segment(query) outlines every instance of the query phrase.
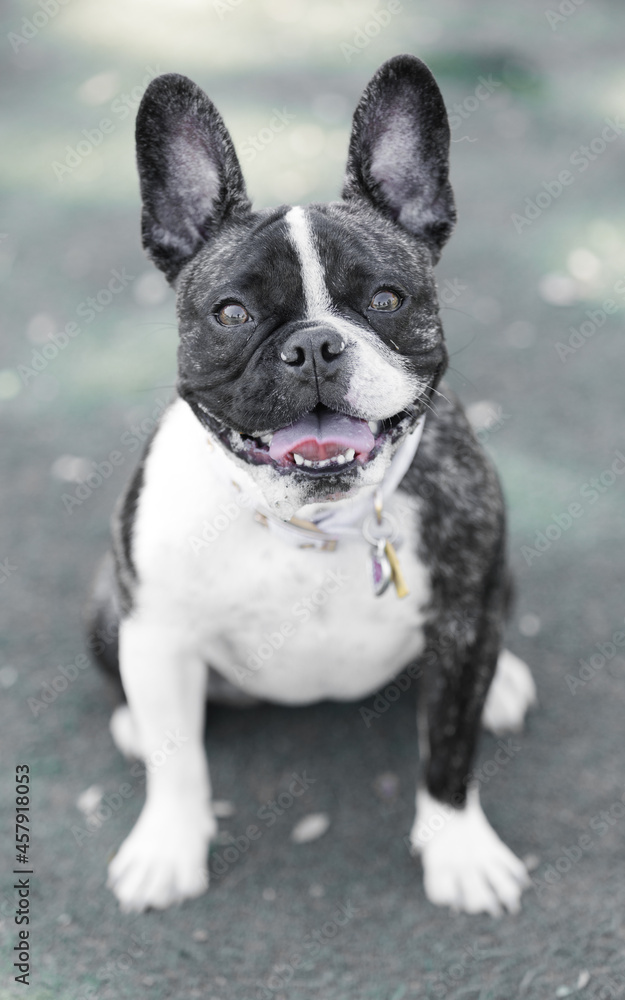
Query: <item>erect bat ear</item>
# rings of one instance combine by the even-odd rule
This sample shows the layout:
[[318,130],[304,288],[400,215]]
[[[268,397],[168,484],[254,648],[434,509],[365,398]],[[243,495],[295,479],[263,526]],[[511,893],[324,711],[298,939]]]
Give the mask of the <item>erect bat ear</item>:
[[136,123],[137,159],[143,203],[142,226],[143,245],[154,262],[172,282],[182,267],[229,217],[247,214],[251,208],[233,143],[220,115],[204,92],[185,76],[167,73],[154,79],[147,88],[140,105]]
[[453,193],[448,179],[450,131],[442,95],[430,71],[422,61],[410,55],[393,57],[379,69],[365,89],[354,115],[343,194],[346,200],[365,199],[379,211],[428,244],[435,264],[452,230],[456,217]]

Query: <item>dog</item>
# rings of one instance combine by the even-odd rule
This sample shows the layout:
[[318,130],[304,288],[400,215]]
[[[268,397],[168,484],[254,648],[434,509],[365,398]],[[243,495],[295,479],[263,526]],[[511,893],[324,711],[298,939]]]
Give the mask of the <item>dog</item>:
[[[200,894],[207,888],[207,848],[216,831],[203,737],[205,697],[244,703],[255,699],[302,706],[322,699],[359,700],[377,691],[408,667],[420,678],[419,741],[422,770],[410,843],[423,862],[425,893],[431,902],[471,913],[517,911],[528,877],[524,864],[501,842],[482,810],[471,771],[481,720],[496,732],[519,729],[536,693],[528,666],[501,646],[510,590],[505,554],[505,513],[498,479],[451,391],[439,387],[448,362],[433,271],[457,216],[448,175],[450,133],[442,95],[429,69],[418,58],[404,54],[385,63],[371,79],[355,111],[341,201],[253,211],[231,139],[217,110],[200,88],[182,75],[166,74],[150,82],[138,111],[136,131],[144,248],[176,290],[179,334],[177,397],[164,412],[114,516],[112,548],[97,576],[90,616],[92,635],[116,636],[98,648],[101,665],[120,675],[126,700],[110,720],[113,737],[123,753],[160,764],[148,768],[146,801],[138,821],[109,866],[108,884],[126,911],[162,908]],[[318,611],[276,632],[294,599]]]

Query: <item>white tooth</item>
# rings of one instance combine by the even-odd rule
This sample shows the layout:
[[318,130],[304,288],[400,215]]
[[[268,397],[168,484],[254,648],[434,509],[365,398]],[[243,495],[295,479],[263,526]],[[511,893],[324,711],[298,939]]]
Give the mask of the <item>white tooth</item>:
[[268,433],[266,434],[260,435],[260,439],[262,443],[269,445],[272,441],[273,435],[272,433]]
[[303,462],[304,466],[311,467],[313,466],[313,462],[310,460],[308,460],[304,459]]
[[302,456],[297,453],[294,453],[293,456],[295,463],[299,466],[303,464],[304,460]]
[[355,455],[355,449],[351,448],[347,450],[345,454],[345,458],[346,462],[350,462],[354,459]]
[[380,421],[374,420],[370,420],[372,421],[368,421],[368,425],[373,434],[376,435],[379,433],[380,425]]
[[345,456],[341,454],[340,454],[335,458],[336,462],[340,465],[344,464],[346,460]]

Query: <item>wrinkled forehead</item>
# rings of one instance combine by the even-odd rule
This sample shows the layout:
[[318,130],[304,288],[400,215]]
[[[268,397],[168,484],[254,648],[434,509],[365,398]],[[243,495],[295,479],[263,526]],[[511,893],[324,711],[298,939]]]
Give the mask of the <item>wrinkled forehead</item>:
[[409,282],[426,269],[428,253],[410,238],[398,238],[397,228],[370,212],[359,218],[339,203],[330,206],[286,206],[258,214],[246,223],[239,223],[220,235],[216,244],[200,253],[192,266],[192,274],[199,277],[214,289],[231,288],[232,293],[270,295],[274,298],[288,295],[292,304],[295,295],[300,303],[327,307],[330,300],[340,299],[362,286],[379,280]]

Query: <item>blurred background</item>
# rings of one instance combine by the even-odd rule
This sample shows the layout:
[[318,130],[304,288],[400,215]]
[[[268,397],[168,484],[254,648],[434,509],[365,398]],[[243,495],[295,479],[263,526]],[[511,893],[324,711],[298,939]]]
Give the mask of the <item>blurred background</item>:
[[[0,35],[2,88],[0,418],[2,426],[0,545],[2,744],[1,1000],[23,995],[11,969],[16,933],[12,884],[14,764],[28,762],[32,773],[33,864],[31,1000],[136,997],[409,1000],[413,998],[607,997],[625,994],[624,622],[623,573],[625,450],[623,419],[625,8],[615,0],[526,0],[522,2],[254,0],[31,0],[5,4]],[[106,863],[134,822],[143,801],[143,780],[114,750],[107,726],[114,697],[94,668],[85,665],[81,612],[94,566],[107,545],[109,513],[175,383],[175,296],[141,252],[133,134],[135,111],[148,81],[159,73],[178,71],[198,82],[221,109],[257,206],[335,198],[340,191],[353,108],[369,77],[386,58],[403,51],[421,56],[434,71],[449,109],[458,225],[437,272],[451,359],[448,377],[500,472],[509,503],[510,555],[519,593],[507,643],[533,667],[541,698],[505,767],[493,763],[498,741],[484,736],[478,762],[482,800],[498,832],[530,866],[534,881],[516,918],[452,916],[425,901],[419,867],[404,845],[412,820],[417,760],[413,700],[406,695],[366,727],[357,705],[210,711],[207,732],[215,795],[222,803],[221,840],[213,849],[213,883],[208,895],[171,912],[122,917],[104,884]],[[262,808],[286,790],[294,772],[313,780],[246,849],[240,837]],[[325,813],[330,829],[318,839],[298,844],[292,828],[310,813]]]

